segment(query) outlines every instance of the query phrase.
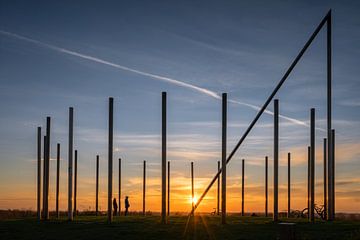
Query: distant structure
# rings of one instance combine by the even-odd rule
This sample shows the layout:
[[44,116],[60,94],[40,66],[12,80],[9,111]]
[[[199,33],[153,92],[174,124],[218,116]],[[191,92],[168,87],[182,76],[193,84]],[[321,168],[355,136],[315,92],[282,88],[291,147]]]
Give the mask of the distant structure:
[[68,149],[68,220],[71,221],[73,220],[72,201],[73,185],[73,107],[69,107],[69,130]]
[[145,207],[146,191],[146,162],[144,159],[143,164],[143,214],[144,216],[146,211]]
[[[331,222],[335,217],[335,131],[332,126],[332,27],[331,9],[317,27],[291,64],[244,133],[228,156],[227,155],[227,93],[222,93],[222,132],[221,155],[221,169],[219,160],[216,174],[199,199],[195,203],[194,196],[194,181],[193,162],[191,162],[191,175],[192,207],[190,215],[194,215],[195,211],[214,183],[217,181],[217,206],[216,211],[219,216],[221,200],[221,223],[226,225],[226,203],[227,165],[271,102],[273,100],[274,106],[273,153],[274,157],[273,202],[273,221],[279,221],[278,197],[279,175],[279,99],[274,99],[277,93],[318,34],[326,24],[327,56],[327,138],[324,138],[323,149],[324,166],[323,170],[324,178],[324,193],[323,197],[324,207],[324,217]],[[37,219],[49,220],[49,197],[51,125],[51,117],[46,116],[46,131],[43,146],[43,180],[41,176],[41,127],[37,127]],[[167,93],[162,91],[161,136],[162,140],[161,149],[161,223],[165,224],[170,213],[170,161],[167,161]],[[73,182],[73,127],[74,120],[73,107],[69,107],[69,116],[68,157],[68,220],[72,221],[77,209],[77,150],[75,150],[75,169]],[[310,108],[310,145],[308,151],[307,186],[308,192],[307,201],[309,222],[315,222],[315,156],[316,149],[315,142],[315,108]],[[107,221],[111,224],[113,217],[112,209],[113,189],[113,100],[110,96],[109,101],[108,130],[108,202]],[[56,217],[59,218],[59,191],[60,169],[60,146],[58,142],[57,147],[56,186]],[[265,160],[265,216],[268,216],[268,158],[266,155]],[[291,181],[290,168],[291,154],[288,152],[288,201],[287,216],[290,217],[291,197]],[[96,215],[98,215],[99,175],[99,156],[96,155]],[[145,216],[146,170],[146,161],[143,161],[143,213]],[[242,215],[244,215],[244,204],[245,200],[244,188],[245,162],[243,158],[242,163]],[[121,212],[120,204],[121,200],[121,161],[119,157],[119,216]],[[44,186],[41,189],[41,179]],[[41,200],[41,190],[43,195]]]
[[56,217],[58,218],[60,217],[59,212],[59,189],[60,173],[60,143],[58,143],[57,146],[57,160],[56,177]]
[[108,122],[109,120],[108,127],[108,206],[107,219],[108,223],[112,223],[112,200],[113,174],[113,99],[111,96],[109,99],[109,117]]
[[162,127],[161,131],[162,139],[162,148],[161,153],[162,157],[161,166],[161,223],[164,224],[166,223],[166,172],[167,152],[167,140],[166,136],[167,130],[167,119],[166,121],[167,114],[166,109],[167,111],[167,94],[166,92],[162,92]]
[[[95,209],[95,213],[97,217],[98,215],[98,204],[99,188],[99,155],[97,155],[96,158],[96,192]],[[119,203],[120,205],[120,201],[119,199]]]

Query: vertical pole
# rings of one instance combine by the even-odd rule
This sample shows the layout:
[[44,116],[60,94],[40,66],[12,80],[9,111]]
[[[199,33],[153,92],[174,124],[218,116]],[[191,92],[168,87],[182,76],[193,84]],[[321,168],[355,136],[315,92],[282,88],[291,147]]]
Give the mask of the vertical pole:
[[324,187],[323,191],[324,195],[323,197],[324,213],[324,219],[327,219],[327,210],[328,212],[327,205],[327,140],[325,137],[323,140],[323,168],[324,166],[323,173],[323,181]]
[[222,96],[222,171],[221,178],[222,176],[221,185],[222,183],[221,192],[222,192],[221,197],[221,208],[222,212],[221,219],[222,224],[226,224],[226,173],[226,149],[227,131],[226,133],[227,127],[227,93],[223,93]]
[[161,193],[162,197],[161,202],[161,221],[164,225],[166,222],[166,164],[167,160],[166,151],[166,133],[167,129],[166,124],[166,97],[166,92],[162,92],[162,157],[161,170],[162,168],[161,177]]
[[193,162],[191,162],[191,186],[192,198],[192,202],[191,200],[192,204],[192,212],[194,216],[194,177],[193,166]]
[[99,185],[99,155],[97,155],[96,158],[96,195],[95,208],[96,216],[98,216],[98,201]]
[[268,156],[266,156],[265,159],[265,217],[268,217]]
[[315,206],[315,198],[314,200],[315,195],[314,191],[315,191],[315,145],[315,109],[311,107],[310,126],[310,138],[311,136],[310,143],[311,148],[310,151],[311,155],[310,160],[311,164],[310,165],[310,185],[311,183],[310,190],[310,221],[314,223],[315,212],[314,214]]
[[119,210],[118,214],[120,217],[121,213],[121,158],[119,158],[119,181],[118,179],[119,184],[118,195],[118,200]]
[[312,147],[308,146],[308,159],[307,176],[307,200],[308,216],[309,221],[310,219],[310,191],[311,193],[310,186],[310,180],[311,182],[310,178],[311,164],[311,148]]
[[37,218],[40,222],[41,218],[41,127],[38,127],[37,130]]
[[108,218],[107,217],[108,223],[112,223],[112,191],[113,175],[112,177],[113,171],[113,99],[111,96],[109,99],[109,115],[108,144],[108,214],[107,212]]
[[244,216],[244,173],[245,161],[246,160],[242,159],[242,210],[241,215]]
[[46,187],[46,134],[43,138],[43,190],[42,207],[42,218],[44,221],[45,217],[45,205]]
[[71,221],[73,220],[72,201],[73,181],[73,107],[70,107],[69,110],[69,130],[68,149],[68,220]]
[[332,167],[334,163],[332,153],[332,146],[333,146],[331,137],[332,133],[331,134],[332,126],[332,35],[332,22],[331,9],[328,14],[327,23],[327,131],[328,147],[327,149],[328,153],[327,158],[328,156],[328,214],[328,220],[334,220],[333,206],[332,205],[333,201],[332,199],[334,186],[332,186],[333,181],[332,180],[333,177],[332,172]]
[[60,172],[60,143],[58,143],[57,146],[57,163],[56,180],[56,215],[58,219],[60,217],[59,212],[59,188]]
[[49,198],[49,174],[50,156],[50,136],[51,118],[49,117],[47,117],[46,130],[46,159],[45,157],[46,163],[46,179],[45,204],[45,218],[43,219],[48,220],[49,218],[48,200]]
[[[220,196],[220,175],[218,175],[217,180],[217,215],[219,215],[220,214],[219,210]],[[217,162],[218,172],[220,171],[220,161]]]
[[278,221],[278,162],[279,138],[279,103],[278,99],[275,99],[274,102],[274,191],[274,212],[273,219],[274,221]]
[[170,214],[170,161],[168,161],[168,172],[167,177],[168,175],[167,184],[168,187],[167,192],[167,216],[171,215]]
[[334,221],[335,217],[335,131],[336,130],[332,129],[332,133],[331,137],[332,145],[331,149],[332,153],[332,170],[331,168],[332,176],[332,184],[331,182],[332,188],[332,199],[331,197],[332,202],[331,207],[332,205],[332,218]]
[[144,159],[143,164],[143,215],[145,215],[145,205],[146,189],[146,162]]
[[291,158],[291,154],[289,151],[288,156],[288,204],[287,215],[288,219],[290,217],[291,205],[290,206],[291,202],[291,177],[290,164]]
[[75,150],[74,169],[74,206],[73,211],[74,211],[73,215],[76,216],[77,214],[77,163],[78,157],[77,159],[78,153],[77,155],[77,150]]

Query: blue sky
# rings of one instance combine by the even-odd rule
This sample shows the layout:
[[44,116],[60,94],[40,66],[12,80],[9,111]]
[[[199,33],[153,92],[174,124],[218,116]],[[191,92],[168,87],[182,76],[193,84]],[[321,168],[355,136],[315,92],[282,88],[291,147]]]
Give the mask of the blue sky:
[[[337,151],[338,209],[344,211],[360,211],[359,207],[348,207],[342,199],[360,202],[359,163],[360,92],[358,60],[360,49],[360,19],[358,15],[360,4],[356,1],[339,2],[335,1],[262,1],[45,1],[0,1],[0,124],[0,208],[22,207],[35,208],[35,190],[36,126],[44,126],[46,116],[52,116],[52,157],[55,157],[56,142],[62,145],[62,190],[65,208],[67,153],[67,113],[69,105],[75,107],[75,145],[79,152],[79,187],[80,209],[92,204],[95,156],[100,153],[105,199],[107,147],[107,97],[115,97],[115,158],[122,157],[124,161],[125,192],[134,195],[134,209],[138,206],[135,197],[140,191],[141,163],[145,158],[149,164],[150,191],[154,204],[149,206],[154,210],[160,209],[155,200],[159,197],[161,91],[168,91],[169,160],[173,163],[175,181],[181,182],[188,178],[190,161],[194,161],[199,195],[216,171],[216,161],[220,160],[221,120],[221,101],[201,91],[180,85],[184,83],[201,88],[217,95],[227,91],[229,99],[256,106],[261,106],[317,25],[331,7],[333,11],[333,124],[337,134]],[[318,36],[279,92],[281,114],[308,123],[310,107],[316,107],[317,128],[326,128],[326,47],[325,31],[321,31]],[[246,159],[250,199],[249,210],[261,210],[263,206],[257,207],[257,194],[262,195],[263,173],[263,159],[266,154],[272,159],[272,115],[264,114],[231,163],[229,174],[230,199],[235,207],[229,209],[237,212],[236,202],[239,197],[241,158]],[[280,178],[285,187],[285,152],[292,151],[294,158],[294,194],[300,199],[294,204],[300,209],[305,203],[304,196],[306,169],[306,148],[309,143],[309,128],[282,119],[280,132],[283,167]],[[229,103],[228,152],[232,149],[256,113],[252,107]],[[317,160],[318,202],[321,203],[322,160],[321,149],[324,132],[319,130],[317,134],[318,156]],[[181,202],[186,194],[180,191],[187,186],[174,186],[174,200]],[[180,81],[174,84],[161,78]],[[133,69],[128,71],[115,66]],[[26,197],[20,200],[19,193]],[[272,111],[272,103],[267,110]],[[99,58],[107,63],[100,63]]]

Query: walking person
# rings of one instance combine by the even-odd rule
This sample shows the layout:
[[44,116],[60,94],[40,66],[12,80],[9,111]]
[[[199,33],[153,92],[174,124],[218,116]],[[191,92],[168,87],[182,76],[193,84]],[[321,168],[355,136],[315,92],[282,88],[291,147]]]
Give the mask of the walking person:
[[126,217],[128,213],[128,209],[130,206],[128,196],[126,196],[125,199],[125,215]]
[[118,207],[116,200],[116,198],[114,198],[113,201],[113,205],[114,211],[113,216],[116,216]]

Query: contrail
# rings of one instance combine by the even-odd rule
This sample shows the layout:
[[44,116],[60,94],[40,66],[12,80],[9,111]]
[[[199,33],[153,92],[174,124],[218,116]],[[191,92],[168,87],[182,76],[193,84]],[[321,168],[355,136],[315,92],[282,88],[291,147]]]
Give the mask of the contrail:
[[[159,75],[146,72],[128,67],[111,62],[95,57],[77,52],[46,43],[30,38],[21,35],[1,30],[0,31],[1,34],[38,45],[59,52],[78,57],[84,59],[102,64],[133,73],[172,84],[193,90],[207,95],[212,97],[216,99],[221,99],[221,96],[215,92],[211,90],[203,88],[175,79]],[[305,122],[289,117],[283,115],[279,115],[279,117],[298,125],[309,127],[309,125]],[[234,100],[228,100],[229,102],[240,105],[248,107],[255,110],[260,110],[260,107],[255,105],[240,101]],[[273,112],[265,109],[265,113],[273,115]],[[320,129],[318,130],[325,131],[324,129]]]

